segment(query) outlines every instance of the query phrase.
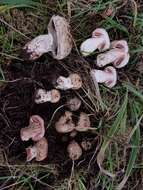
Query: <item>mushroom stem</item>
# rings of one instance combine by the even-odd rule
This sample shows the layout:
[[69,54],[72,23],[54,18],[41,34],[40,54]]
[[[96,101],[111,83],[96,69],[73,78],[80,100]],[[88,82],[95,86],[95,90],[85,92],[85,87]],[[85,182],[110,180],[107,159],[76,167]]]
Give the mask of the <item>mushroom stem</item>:
[[41,103],[48,102],[55,103],[59,101],[60,99],[60,92],[58,90],[54,89],[53,89],[49,91],[47,91],[43,89],[39,89],[36,91],[35,98],[35,103],[39,104]]
[[99,83],[104,83],[107,87],[111,88],[112,87],[116,84],[117,78],[117,74],[116,69],[110,66],[108,67],[106,67],[103,71],[94,69],[95,70],[91,70],[91,75],[92,79],[97,81]]
[[89,55],[97,49],[100,49],[102,43],[103,44],[104,43],[104,39],[102,38],[97,38],[91,37],[93,38],[90,38],[84,41],[81,45],[81,52],[83,56],[88,56]]
[[46,35],[40,35],[35,38],[31,41],[26,44],[23,49],[26,51],[27,55],[31,56],[29,58],[30,60],[34,60],[41,56],[42,54],[52,51],[52,48],[54,40],[52,34],[50,33]]

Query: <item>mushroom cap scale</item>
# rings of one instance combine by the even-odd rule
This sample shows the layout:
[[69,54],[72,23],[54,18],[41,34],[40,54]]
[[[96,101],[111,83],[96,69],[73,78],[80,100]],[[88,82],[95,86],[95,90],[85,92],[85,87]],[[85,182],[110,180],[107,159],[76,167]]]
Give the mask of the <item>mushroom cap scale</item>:
[[82,150],[78,143],[77,142],[73,140],[73,141],[70,142],[67,148],[67,152],[68,152],[70,158],[74,161],[74,160],[78,160],[82,154]]
[[70,32],[70,28],[69,24],[66,19],[62,17],[57,15],[53,15],[48,25],[48,32],[52,34],[53,36],[54,41],[52,49],[52,53],[54,58],[60,60],[64,58],[69,55],[72,49],[73,44],[72,39],[71,33]]
[[34,115],[30,117],[29,126],[21,129],[20,134],[22,141],[28,141],[31,137],[33,141],[37,141],[41,139],[44,135],[45,134],[44,121],[39,115]]

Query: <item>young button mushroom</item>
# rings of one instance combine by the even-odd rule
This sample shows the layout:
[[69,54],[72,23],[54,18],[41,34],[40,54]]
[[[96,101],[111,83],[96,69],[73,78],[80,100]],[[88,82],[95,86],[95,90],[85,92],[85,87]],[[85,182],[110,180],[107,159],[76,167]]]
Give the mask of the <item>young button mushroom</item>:
[[64,115],[60,117],[60,118],[55,124],[56,131],[60,133],[68,133],[72,132],[75,128],[75,124],[73,122],[72,117],[72,113],[68,111],[66,111]]
[[45,134],[44,121],[41,117],[37,115],[34,115],[30,117],[29,126],[21,129],[20,134],[22,141],[28,141],[31,137],[33,141],[37,141],[41,139],[44,135]]
[[27,157],[27,161],[31,161],[33,158],[36,158],[36,161],[41,161],[45,159],[47,157],[48,153],[48,142],[46,138],[44,137],[38,141],[34,146],[29,146],[31,147],[26,148]]
[[113,63],[114,67],[119,68],[121,68],[125,66],[128,62],[130,57],[128,51],[128,45],[126,41],[124,40],[120,40],[118,41],[114,41],[111,43],[111,47],[112,49],[104,53],[97,56],[97,66],[102,67],[111,63]]
[[57,84],[56,88],[59,89],[65,90],[70,89],[76,90],[82,87],[82,80],[80,76],[81,75],[75,74],[77,73],[73,73],[68,76],[70,77],[65,78],[67,77],[60,76],[57,80],[56,82]]
[[94,52],[97,48],[100,51],[104,51],[108,49],[109,49],[110,45],[110,40],[108,34],[105,29],[101,28],[97,28],[99,29],[95,29],[92,33],[92,37],[86,40],[81,44],[80,49],[81,52],[83,56],[87,56]]
[[83,132],[88,131],[89,129],[93,129],[95,128],[91,128],[90,125],[90,119],[88,115],[86,113],[82,112],[80,114],[79,120],[76,127],[76,131]]
[[39,89],[36,91],[35,98],[35,103],[36,103],[38,104],[47,102],[56,103],[60,100],[60,92],[58,90],[54,89],[53,89],[49,91],[47,91],[43,89]]
[[40,35],[29,42],[24,46],[23,51],[24,54],[27,59],[32,60],[34,60],[38,58],[43,54],[49,52],[51,52],[53,57],[56,59],[60,60],[64,58],[70,54],[72,47],[72,37],[70,33],[70,28],[69,24],[66,19],[60,16],[53,15],[48,25],[48,34],[42,35]]
[[90,73],[93,80],[94,82],[94,80],[98,83],[104,83],[104,85],[110,88],[111,88],[116,85],[117,79],[117,73],[115,68],[110,66],[106,67],[103,71],[94,69],[90,71],[92,72]]
[[68,108],[72,111],[76,111],[80,108],[81,104],[81,100],[79,98],[75,97],[70,99],[67,101],[67,104]]
[[71,159],[71,160],[75,161],[73,160],[78,160],[82,154],[82,150],[78,143],[77,142],[73,140],[73,141],[70,142],[67,148],[67,153],[68,151],[69,156]]

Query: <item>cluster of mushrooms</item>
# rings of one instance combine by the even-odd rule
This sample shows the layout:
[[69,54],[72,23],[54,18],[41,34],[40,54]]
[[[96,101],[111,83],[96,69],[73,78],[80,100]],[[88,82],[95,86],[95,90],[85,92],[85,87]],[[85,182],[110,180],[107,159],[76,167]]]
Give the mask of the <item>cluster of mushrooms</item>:
[[[117,40],[110,43],[109,36],[105,29],[101,28],[97,28],[92,33],[92,37],[86,40],[81,44],[80,49],[82,55],[85,56],[91,55],[97,49],[100,53],[97,57],[95,63],[97,67],[104,67],[104,70],[95,69],[91,69],[90,74],[92,80],[98,83],[103,83],[106,87],[112,88],[116,84],[117,80],[117,73],[116,68],[122,68],[128,63],[129,59],[129,50],[127,42],[124,40]],[[70,28],[69,24],[66,19],[60,16],[54,16],[50,20],[48,27],[48,34],[40,35],[29,42],[24,46],[23,51],[25,55],[26,59],[33,61],[37,59],[45,53],[49,52],[53,57],[55,59],[59,60],[63,59],[69,55],[72,49],[73,45],[73,41],[72,36],[70,32]],[[68,145],[67,150],[69,157],[73,160],[77,160],[82,154],[82,150],[87,150],[90,146],[90,144],[86,144],[84,141],[80,144],[75,141],[74,138],[79,132],[84,132],[95,129],[91,127],[90,119],[87,113],[81,112],[77,124],[72,120],[73,112],[78,110],[81,105],[81,100],[75,96],[67,101],[67,107],[71,110],[65,112],[59,119],[55,124],[55,130],[59,133],[64,134],[68,133],[72,139]],[[38,115],[34,115],[30,117],[29,126],[21,129],[20,134],[22,141],[27,141],[31,138],[34,142],[34,145],[26,148],[27,157],[27,161],[31,161],[34,157],[38,161],[42,161],[47,157],[48,153],[48,141],[45,137],[45,131],[44,120]],[[76,90],[80,89],[82,86],[82,79],[79,73],[70,73],[68,77],[60,76],[57,79],[53,89],[48,91],[40,88],[36,90],[35,95],[35,103],[39,104],[47,102],[56,103],[61,99],[60,90],[64,91],[69,89]],[[105,66],[110,64],[114,66]]]

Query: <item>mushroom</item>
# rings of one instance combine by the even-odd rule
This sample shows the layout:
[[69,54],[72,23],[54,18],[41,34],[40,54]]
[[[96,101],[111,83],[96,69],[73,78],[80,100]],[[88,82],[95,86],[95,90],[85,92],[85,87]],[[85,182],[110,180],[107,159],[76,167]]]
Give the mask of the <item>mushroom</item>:
[[78,160],[82,154],[82,150],[78,143],[74,140],[70,142],[67,148],[67,153],[68,151],[69,156],[71,159],[71,160],[75,161],[73,160]]
[[95,128],[91,128],[90,125],[90,121],[89,117],[86,113],[82,112],[80,114],[79,120],[76,127],[76,131],[83,132],[88,131],[89,129],[93,129]]
[[73,89],[76,90],[82,87],[82,80],[80,76],[81,75],[75,74],[77,73],[73,73],[68,76],[70,77],[64,77],[62,76],[58,77],[57,82],[56,80],[57,85],[56,88],[59,89],[65,90],[69,89]]
[[67,104],[68,108],[72,111],[76,111],[80,108],[81,104],[81,100],[79,98],[75,97],[70,99],[67,101]]
[[45,134],[44,121],[39,115],[34,115],[30,117],[29,126],[21,129],[20,134],[22,141],[28,141],[31,137],[33,141],[37,141],[41,139],[44,135]]
[[49,52],[51,52],[53,57],[56,59],[60,60],[64,58],[70,54],[72,47],[72,37],[70,33],[70,28],[69,24],[66,19],[60,16],[53,15],[48,25],[48,34],[40,35],[29,42],[24,46],[23,51],[24,55],[30,60],[34,60],[38,58],[43,54]]
[[94,69],[90,71],[92,72],[90,73],[93,80],[94,82],[94,80],[98,83],[104,83],[105,85],[106,86],[110,88],[111,88],[116,85],[117,79],[117,73],[115,68],[111,66],[106,67],[102,72],[102,70],[98,70]]
[[92,145],[90,141],[86,140],[83,140],[81,143],[81,147],[84,148],[82,149],[86,151],[91,149]]
[[60,133],[67,133],[72,132],[75,128],[75,124],[73,122],[72,117],[72,113],[68,111],[66,111],[63,116],[60,117],[60,118],[55,124],[56,131]]
[[47,157],[48,153],[48,142],[46,138],[44,137],[38,141],[34,146],[29,146],[31,147],[26,148],[27,157],[27,161],[31,161],[33,158],[36,158],[36,161],[41,161],[45,159]]
[[99,28],[95,29],[92,33],[92,37],[86,40],[81,44],[80,49],[81,52],[83,56],[87,56],[94,52],[97,48],[100,51],[104,51],[108,49],[109,49],[110,45],[110,40],[108,34],[105,29],[101,28]]
[[58,90],[54,89],[53,89],[49,91],[47,91],[43,89],[39,89],[36,91],[35,98],[35,103],[39,104],[42,103],[46,102],[57,103],[60,99],[60,92]]
[[108,64],[113,63],[114,67],[119,68],[121,68],[125,66],[128,62],[130,57],[128,51],[128,45],[126,41],[124,40],[120,40],[118,41],[114,41],[111,43],[111,47],[112,49],[108,51],[97,56],[97,66],[102,67]]

